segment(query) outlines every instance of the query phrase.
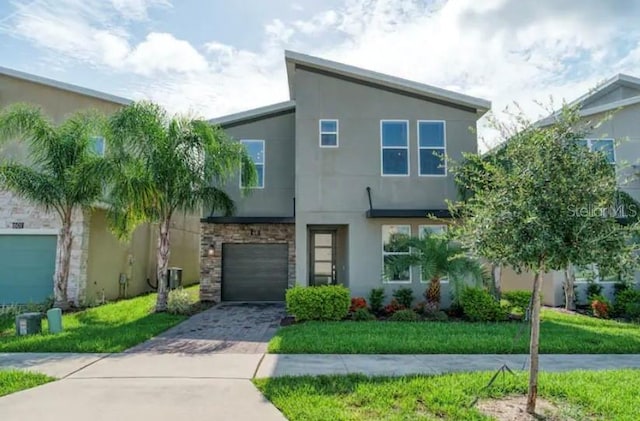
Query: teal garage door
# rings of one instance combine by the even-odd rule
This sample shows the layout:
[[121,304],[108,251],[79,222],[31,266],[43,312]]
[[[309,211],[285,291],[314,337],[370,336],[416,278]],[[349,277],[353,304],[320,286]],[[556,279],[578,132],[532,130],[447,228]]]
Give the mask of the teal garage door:
[[53,278],[55,267],[57,237],[53,235],[0,235],[0,304],[10,304],[36,302],[42,302],[48,297],[53,295]]

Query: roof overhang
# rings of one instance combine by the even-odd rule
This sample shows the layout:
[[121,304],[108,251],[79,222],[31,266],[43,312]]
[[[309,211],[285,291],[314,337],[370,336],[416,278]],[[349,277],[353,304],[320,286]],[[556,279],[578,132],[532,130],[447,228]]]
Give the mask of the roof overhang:
[[415,96],[428,100],[476,112],[479,118],[491,108],[491,102],[483,99],[462,94],[425,84],[380,73],[344,64],[307,55],[287,50],[285,54],[285,59],[287,70],[290,98],[294,101],[296,97],[294,79],[294,74],[297,68],[323,73],[336,77],[377,87],[408,95]]
[[212,124],[219,125],[226,129],[240,124],[245,124],[249,122],[257,121],[281,115],[289,114],[295,112],[295,101],[291,100],[283,102],[269,105],[249,110],[215,118],[208,120]]
[[4,67],[0,67],[0,75],[3,75],[22,80],[78,94],[126,106],[132,103],[132,100],[122,97],[75,85],[51,79]]
[[437,218],[451,218],[453,217],[451,213],[448,209],[370,209],[366,211],[366,218],[425,218],[430,216]]
[[230,216],[232,217],[216,216],[209,216],[200,220],[204,223],[223,224],[295,224],[295,217],[238,217]]

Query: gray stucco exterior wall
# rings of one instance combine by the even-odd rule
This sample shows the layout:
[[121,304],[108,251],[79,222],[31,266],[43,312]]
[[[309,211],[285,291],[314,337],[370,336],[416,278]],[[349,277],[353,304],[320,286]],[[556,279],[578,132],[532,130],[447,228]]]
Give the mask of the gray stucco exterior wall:
[[[429,224],[429,219],[397,220],[366,219],[365,213],[369,206],[365,187],[371,187],[374,207],[392,209],[429,209],[446,208],[445,199],[454,199],[457,194],[452,175],[427,177],[418,176],[417,120],[444,120],[446,124],[446,144],[448,157],[456,162],[462,158],[462,152],[476,153],[477,149],[476,135],[469,128],[475,128],[477,115],[472,111],[399,94],[305,70],[297,69],[295,73],[296,95],[296,231],[297,281],[305,286],[308,280],[307,225],[348,225],[348,268],[337,268],[348,271],[348,282],[353,294],[367,296],[371,288],[382,286],[382,225],[412,223],[412,233],[417,235],[417,224]],[[409,120],[409,176],[381,176],[380,120]],[[319,148],[318,119],[339,119],[339,148]],[[420,295],[427,286],[414,277],[412,284],[385,284],[389,291],[399,287],[410,286]],[[449,298],[445,286],[443,293],[443,303]]]
[[[239,177],[235,176],[230,179],[225,189],[235,202],[237,209],[235,216],[243,217],[248,216],[262,216],[289,217],[293,215],[294,209],[294,173],[295,153],[294,128],[295,120],[293,111],[284,114],[272,116],[226,128],[225,131],[236,140],[248,139],[265,141],[265,181],[263,189],[251,189],[247,196],[242,197],[239,185]],[[203,209],[204,217],[209,216],[211,209]]]

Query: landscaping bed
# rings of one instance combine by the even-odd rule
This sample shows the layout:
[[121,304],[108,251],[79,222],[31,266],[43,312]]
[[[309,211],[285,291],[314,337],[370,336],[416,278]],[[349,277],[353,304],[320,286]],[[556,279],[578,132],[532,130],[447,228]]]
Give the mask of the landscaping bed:
[[[156,293],[130,298],[79,311],[63,314],[63,332],[55,335],[47,333],[16,337],[13,316],[0,317],[0,352],[94,352],[98,353],[121,352],[153,337],[186,319],[189,315],[183,315],[153,312],[156,299]],[[207,304],[200,304],[198,300],[199,286],[185,288],[191,297],[191,314],[207,308]],[[43,325],[43,332],[47,332],[48,326],[45,318]]]
[[[379,321],[310,321],[281,328],[271,340],[268,347],[270,353],[373,354],[436,354],[440,353],[459,354],[515,354],[528,353],[529,341],[529,329],[527,323],[507,322],[475,323],[464,321],[383,322]],[[607,354],[640,353],[640,325],[596,318],[544,308],[542,312],[540,352],[548,354],[556,353],[563,354],[585,353],[590,354]]]
[[18,391],[34,387],[53,381],[55,379],[44,374],[13,370],[0,370],[0,396],[4,396]]
[[[484,389],[494,373],[462,373],[433,376],[385,377],[372,378],[360,375],[305,377],[287,377],[255,380],[255,384],[270,401],[290,420],[369,420],[373,419],[396,420],[414,419],[439,420],[486,420],[493,419],[471,404],[480,397],[480,407],[494,410],[515,401],[519,403],[523,399],[511,399],[505,402],[504,397],[519,397],[525,395],[527,388],[527,376],[520,372],[499,377],[490,388]],[[539,419],[584,420],[637,420],[640,406],[640,370],[580,371],[557,373],[540,373],[539,396],[549,402],[552,410],[557,411],[553,417]],[[546,406],[541,399],[538,407],[542,413]],[[526,420],[523,413],[517,420]]]

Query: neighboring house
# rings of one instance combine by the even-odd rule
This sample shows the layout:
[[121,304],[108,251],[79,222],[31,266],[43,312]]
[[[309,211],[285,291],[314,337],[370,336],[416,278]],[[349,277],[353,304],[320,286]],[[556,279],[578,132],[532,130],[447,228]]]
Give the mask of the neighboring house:
[[[285,52],[290,101],[213,119],[234,138],[244,143],[257,166],[260,181],[247,198],[240,195],[241,180],[236,178],[226,187],[237,203],[237,213],[231,218],[206,211],[202,221],[201,266],[201,297],[206,300],[227,301],[283,300],[286,288],[296,283],[303,285],[345,284],[355,296],[367,296],[372,288],[385,287],[389,296],[394,289],[410,286],[419,298],[427,288],[428,279],[421,279],[419,268],[393,273],[384,266],[390,256],[409,251],[395,248],[391,240],[398,234],[418,235],[427,230],[442,230],[442,224],[427,218],[428,213],[448,218],[446,199],[456,199],[456,189],[452,175],[447,171],[445,157],[460,162],[463,152],[477,153],[476,122],[491,107],[488,101],[415,82],[293,52]],[[449,301],[448,286],[443,286],[443,306]]]
[[[620,188],[630,194],[635,200],[640,201],[640,181],[636,174],[639,170],[640,150],[640,79],[620,73],[593,90],[574,101],[570,105],[580,107],[580,114],[585,121],[602,122],[599,126],[595,127],[583,143],[593,151],[604,151],[610,162],[616,166],[616,172]],[[564,306],[564,294],[563,289],[564,273],[559,270],[545,274],[543,285],[543,299],[545,304],[553,306]],[[581,268],[576,273],[577,297],[582,303],[586,298],[586,286],[589,278],[601,283],[605,294],[612,298],[615,279],[599,279],[596,271],[589,268]],[[527,273],[518,275],[510,269],[502,268],[502,290],[531,289],[533,276]],[[552,124],[553,116],[538,122],[541,126]],[[617,217],[623,218],[630,215],[618,214]],[[626,211],[634,212],[633,208]],[[636,274],[636,281],[640,278]]]
[[[148,291],[147,279],[155,280],[155,229],[148,225],[140,227],[129,242],[120,242],[107,230],[106,209],[96,206],[92,210],[75,214],[73,229],[74,237],[72,248],[69,281],[69,296],[77,305],[121,297],[121,281],[126,280],[128,296]],[[45,212],[9,192],[0,191],[0,304],[39,302],[53,295],[53,278],[56,262],[57,237],[59,230],[57,214]],[[25,102],[41,107],[44,113],[55,121],[61,121],[68,114],[78,110],[92,108],[108,114],[129,103],[127,99],[0,67],[0,109],[17,102]],[[199,219],[180,215],[176,220],[172,233],[172,252],[170,264],[184,268],[183,279],[190,283],[199,278]],[[12,141],[0,147],[0,157],[23,160],[26,156],[26,148],[22,142]],[[104,153],[104,139],[97,138],[95,149]]]

